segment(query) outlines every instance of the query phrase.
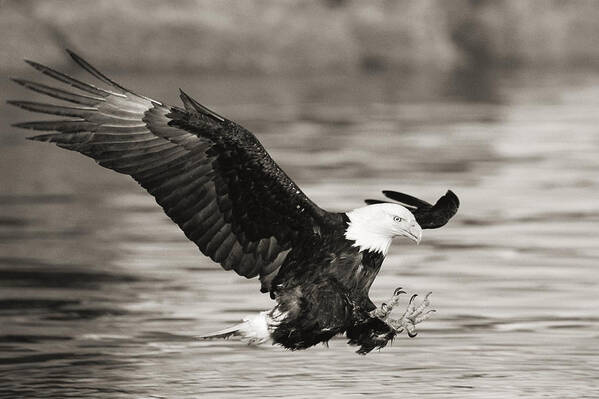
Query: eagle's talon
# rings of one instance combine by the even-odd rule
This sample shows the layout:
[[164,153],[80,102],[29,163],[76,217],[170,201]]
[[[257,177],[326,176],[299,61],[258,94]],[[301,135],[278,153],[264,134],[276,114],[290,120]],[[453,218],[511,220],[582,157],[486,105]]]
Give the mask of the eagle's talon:
[[415,300],[418,294],[414,294],[411,298],[409,303],[403,315],[398,320],[391,319],[387,319],[387,323],[394,329],[397,334],[401,334],[404,330],[410,338],[415,338],[418,334],[416,331],[416,325],[430,318],[436,310],[430,308],[430,297],[431,293],[429,292],[421,303],[417,307]]
[[429,292],[425,297],[425,298],[421,304],[414,310],[413,314],[416,316],[420,315],[430,304],[430,302],[429,298],[432,293],[433,292]]
[[406,293],[401,287],[397,287],[394,291],[393,295],[388,302],[384,302],[376,309],[370,312],[371,317],[376,317],[384,321],[388,318],[393,309],[398,303],[401,295]]

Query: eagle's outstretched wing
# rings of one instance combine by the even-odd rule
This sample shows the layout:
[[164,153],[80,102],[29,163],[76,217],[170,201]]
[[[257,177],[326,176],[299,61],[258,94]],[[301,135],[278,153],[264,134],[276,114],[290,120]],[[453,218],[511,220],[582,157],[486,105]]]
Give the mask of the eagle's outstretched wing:
[[[456,213],[459,207],[459,198],[449,189],[446,194],[438,199],[434,205],[410,195],[398,192],[385,190],[383,193],[386,197],[400,203],[411,211],[414,215],[418,223],[422,229],[432,229],[441,227],[447,223]],[[388,201],[368,199],[364,201],[368,204],[383,203]]]
[[153,196],[166,213],[202,251],[225,269],[231,269],[248,278],[260,276],[263,292],[270,290],[270,283],[290,250],[308,236],[315,235],[331,215],[316,206],[276,164],[252,133],[201,105],[181,91],[184,108],[171,107],[126,89],[101,73],[77,55],[68,51],[74,61],[109,88],[96,87],[34,62],[26,61],[35,69],[77,90],[69,91],[19,79],[13,80],[29,89],[76,105],[66,106],[24,101],[8,101],[14,105],[30,111],[62,116],[70,119],[20,123],[14,126],[50,133],[32,137],[32,140],[52,142],[61,147],[81,153],[94,159],[102,166],[131,176]]

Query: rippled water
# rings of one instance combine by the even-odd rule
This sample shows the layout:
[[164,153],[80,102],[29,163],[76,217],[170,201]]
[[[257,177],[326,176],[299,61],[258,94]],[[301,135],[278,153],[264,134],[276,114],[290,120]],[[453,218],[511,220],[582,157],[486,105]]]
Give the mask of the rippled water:
[[[386,299],[397,285],[421,294],[431,289],[438,314],[422,325],[417,339],[398,338],[392,346],[362,358],[341,339],[303,352],[290,352],[271,346],[252,348],[235,341],[211,342],[197,341],[192,336],[223,328],[248,314],[271,307],[268,297],[259,293],[257,283],[223,271],[204,257],[162,213],[152,199],[127,178],[103,169],[84,157],[47,145],[23,141],[24,133],[8,127],[8,123],[27,119],[22,113],[1,106],[0,192],[0,397],[208,398],[261,397],[395,397],[488,398],[533,397],[574,398],[599,396],[599,76],[579,73],[546,75],[415,77],[377,76],[269,78],[208,78],[164,75],[120,76],[120,80],[148,95],[175,103],[177,86],[185,87],[203,102],[253,130],[289,174],[325,209],[342,210],[360,206],[363,198],[377,197],[381,189],[396,189],[433,200],[451,187],[462,199],[459,215],[444,229],[427,231],[420,246],[396,242],[371,293],[376,302]],[[0,89],[10,98],[32,98],[3,80]]]

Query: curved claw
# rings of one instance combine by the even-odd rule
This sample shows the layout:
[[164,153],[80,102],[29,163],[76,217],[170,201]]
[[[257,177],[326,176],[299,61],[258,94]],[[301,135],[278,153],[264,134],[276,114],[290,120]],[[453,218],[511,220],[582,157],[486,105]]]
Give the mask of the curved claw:
[[402,288],[403,287],[399,287],[397,288],[396,288],[393,295],[395,296],[399,296],[401,294],[406,294],[405,290],[404,292]]
[[412,303],[417,296],[419,295],[417,294],[413,294],[409,302],[409,304],[413,304]]
[[419,334],[416,332],[410,333],[412,332],[408,331],[407,333],[410,338],[413,338],[417,336]]

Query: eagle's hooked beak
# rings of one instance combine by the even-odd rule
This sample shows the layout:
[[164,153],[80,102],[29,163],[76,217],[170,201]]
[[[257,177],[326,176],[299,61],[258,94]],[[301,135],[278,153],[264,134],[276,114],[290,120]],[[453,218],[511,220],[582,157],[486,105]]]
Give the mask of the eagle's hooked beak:
[[411,239],[416,242],[417,245],[421,241],[422,235],[422,229],[418,223],[414,222],[408,229],[404,230],[405,234],[405,236]]

